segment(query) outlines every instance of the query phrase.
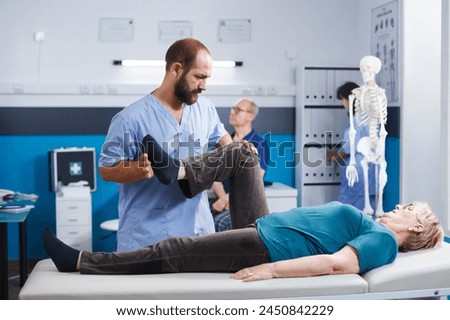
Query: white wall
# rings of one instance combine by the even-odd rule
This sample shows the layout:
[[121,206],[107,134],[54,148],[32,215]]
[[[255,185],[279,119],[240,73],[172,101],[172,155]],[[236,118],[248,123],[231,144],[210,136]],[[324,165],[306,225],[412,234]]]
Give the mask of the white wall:
[[[244,61],[244,67],[236,70],[216,71],[209,84],[235,84],[248,83],[293,84],[293,66],[300,63],[313,64],[354,64],[358,52],[345,50],[348,46],[357,48],[357,40],[351,36],[357,26],[357,0],[332,1],[328,0],[194,0],[79,0],[75,1],[61,0],[18,0],[10,1],[2,0],[0,14],[0,82],[35,83],[72,83],[95,82],[122,83],[159,83],[163,74],[162,68],[126,69],[112,65],[112,60],[125,58],[144,59],[162,59],[169,43],[158,43],[157,21],[172,20],[192,21],[193,25],[193,36],[203,41],[210,49],[217,60],[231,59]],[[98,41],[99,19],[104,17],[134,18],[135,28],[134,43],[107,43]],[[223,44],[217,41],[218,19],[251,19],[251,43]],[[33,34],[37,31],[45,31],[46,39],[41,45],[33,41]],[[297,53],[297,58],[293,61],[285,57],[286,50],[292,50]]]
[[[161,81],[163,69],[128,69],[112,66],[112,60],[125,58],[146,59],[161,59],[169,45],[158,43],[157,24],[159,20],[187,20],[193,22],[193,36],[203,41],[211,50],[215,59],[232,59],[244,61],[244,67],[231,70],[215,70],[209,85],[244,86],[256,84],[279,85],[288,91],[295,82],[295,67],[302,65],[357,65],[360,57],[370,52],[371,9],[391,1],[387,0],[136,0],[42,0],[38,1],[24,0],[0,1],[0,106],[23,105],[74,105],[87,104],[125,105],[128,100],[119,97],[34,95],[25,100],[22,94],[4,93],[13,88],[10,84],[32,84],[39,89],[48,84],[58,84],[60,89],[69,91],[81,84],[139,84],[138,94]],[[400,76],[402,89],[401,158],[401,200],[405,202],[415,199],[427,200],[438,213],[445,210],[438,188],[441,176],[439,150],[447,135],[441,139],[441,85],[440,78],[441,0],[399,0],[401,17]],[[133,18],[135,25],[134,43],[104,43],[98,41],[98,22],[101,17],[116,17]],[[217,19],[252,19],[252,42],[241,44],[222,44],[217,41]],[[44,31],[47,39],[40,45],[33,41],[34,31]],[[296,59],[286,59],[286,50],[296,52]]]
[[441,119],[440,123],[441,127],[441,142],[440,172],[441,176],[439,188],[442,204],[441,209],[444,215],[446,214],[446,224],[448,233],[450,234],[450,214],[449,210],[450,196],[450,172],[449,168],[450,150],[450,130],[449,132],[450,116],[449,110],[450,102],[450,0],[443,0],[442,4],[442,82]]
[[[237,97],[250,96],[261,106],[294,106],[295,88],[295,67],[299,65],[354,65],[357,60],[357,52],[347,50],[348,46],[357,47],[357,39],[352,35],[357,28],[357,0],[198,0],[75,0],[25,0],[9,1],[1,0],[0,19],[0,106],[125,106],[159,85],[164,72],[163,68],[124,68],[112,65],[112,60],[125,58],[144,59],[162,59],[170,43],[158,43],[158,21],[192,21],[193,35],[208,46],[216,60],[232,59],[244,61],[244,67],[233,69],[216,69],[208,82],[209,88],[205,94],[212,97],[217,106],[229,106]],[[127,43],[107,43],[99,41],[99,18],[130,18],[134,19],[134,41]],[[217,40],[219,19],[251,19],[251,43],[221,43]],[[46,38],[41,44],[35,42],[33,36],[35,31],[44,31]],[[295,53],[295,59],[287,59],[286,51]],[[90,89],[89,93],[81,93],[80,88],[86,86]],[[95,87],[100,87],[104,93],[94,94]],[[270,97],[271,88],[275,88],[276,94]],[[257,94],[261,87],[263,94]]]
[[[441,0],[399,0],[400,27],[399,69],[400,73],[401,99],[401,182],[401,202],[406,203],[416,200],[427,201],[443,221],[447,220],[447,206],[442,199],[448,195],[442,195],[440,188],[444,177],[443,171],[447,172],[446,168],[447,164],[442,161],[441,150],[443,142],[448,140],[441,134]],[[359,48],[361,56],[370,52],[370,35],[364,31],[371,27],[371,10],[390,1],[382,0],[361,0],[359,7],[359,19],[358,24],[362,31],[359,35]]]
[[401,174],[402,188],[401,196],[403,201],[420,200],[427,201],[442,218],[444,214],[439,189],[442,173],[440,169],[440,151],[443,141],[440,135],[441,95],[441,0],[422,1],[418,0],[403,1],[403,75],[402,138],[401,156],[402,160]]

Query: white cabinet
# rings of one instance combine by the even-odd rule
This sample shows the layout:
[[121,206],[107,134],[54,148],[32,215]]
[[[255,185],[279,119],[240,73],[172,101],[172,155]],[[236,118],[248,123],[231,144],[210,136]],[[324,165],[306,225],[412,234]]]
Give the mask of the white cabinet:
[[65,243],[79,250],[87,250],[92,251],[92,216],[91,191],[89,186],[85,187],[62,187],[60,192],[57,193],[56,198],[56,232],[59,239]]
[[340,167],[334,161],[326,160],[326,149],[339,149],[343,142],[343,134],[348,122],[348,112],[343,108],[342,103],[336,96],[337,88],[349,80],[358,84],[361,80],[359,68],[327,67],[303,67],[298,69],[297,77],[298,81],[296,108],[296,148],[301,154],[300,158],[301,164],[296,166],[296,185],[299,192],[299,205],[304,206],[310,206],[323,204],[337,199],[340,183]]
[[[275,212],[286,211],[298,207],[297,203],[298,191],[297,189],[283,184],[278,182],[274,182],[273,184],[264,188],[268,206],[270,212]],[[103,229],[108,230],[112,227],[113,229],[116,228],[117,221],[113,221],[104,224]],[[215,199],[215,195],[212,188],[207,191],[208,198]]]
[[297,207],[297,197],[298,193],[297,189],[288,186],[280,183],[275,182],[273,185],[265,187],[265,192],[268,205],[270,212],[277,212],[286,211]]

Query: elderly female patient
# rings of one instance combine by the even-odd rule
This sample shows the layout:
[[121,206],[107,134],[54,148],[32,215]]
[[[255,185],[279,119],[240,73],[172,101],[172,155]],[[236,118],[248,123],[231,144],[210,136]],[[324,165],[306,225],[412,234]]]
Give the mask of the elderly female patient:
[[315,207],[293,209],[288,211],[269,214],[258,166],[258,158],[247,143],[234,143],[217,149],[201,156],[179,161],[171,158],[153,141],[152,137],[148,136],[143,140],[156,177],[166,183],[178,183],[184,194],[189,197],[209,188],[214,181],[231,180],[230,205],[232,216],[241,228],[198,237],[180,237],[170,238],[135,251],[114,253],[95,253],[76,250],[63,243],[47,228],[43,234],[44,248],[60,272],[78,271],[85,274],[150,274],[184,272],[235,272],[232,278],[248,281],[287,277],[298,277],[331,274],[362,273],[394,261],[399,250],[408,251],[433,247],[443,240],[443,231],[439,222],[426,203],[416,203],[399,206],[376,221],[352,206],[334,202]]

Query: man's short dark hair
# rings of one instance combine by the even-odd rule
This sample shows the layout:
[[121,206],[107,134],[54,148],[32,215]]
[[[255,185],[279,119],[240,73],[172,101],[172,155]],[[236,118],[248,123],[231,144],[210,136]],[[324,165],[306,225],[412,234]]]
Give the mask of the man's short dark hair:
[[210,53],[206,46],[198,40],[191,38],[186,38],[184,39],[178,40],[172,44],[169,48],[166,53],[165,59],[166,63],[166,72],[170,70],[170,67],[175,63],[180,63],[185,70],[185,73],[189,71],[194,63],[198,53],[201,50],[205,50]]

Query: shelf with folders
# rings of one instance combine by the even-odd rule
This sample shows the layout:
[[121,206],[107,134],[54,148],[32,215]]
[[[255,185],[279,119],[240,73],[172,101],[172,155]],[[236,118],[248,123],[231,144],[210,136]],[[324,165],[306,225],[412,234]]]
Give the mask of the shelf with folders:
[[344,132],[349,120],[347,110],[343,107],[342,102],[336,95],[337,88],[346,82],[351,81],[358,84],[362,81],[358,67],[318,67],[306,66],[297,69],[297,78],[296,121],[297,150],[301,150],[301,164],[296,169],[296,185],[299,192],[298,202],[303,206],[317,205],[337,199],[340,185],[340,164],[326,158],[327,149],[339,149],[344,143]]

